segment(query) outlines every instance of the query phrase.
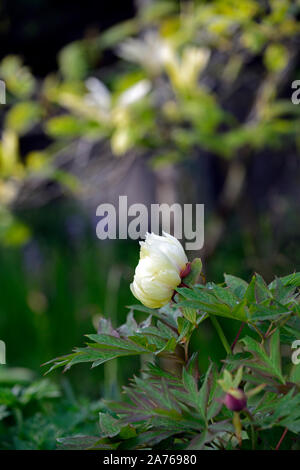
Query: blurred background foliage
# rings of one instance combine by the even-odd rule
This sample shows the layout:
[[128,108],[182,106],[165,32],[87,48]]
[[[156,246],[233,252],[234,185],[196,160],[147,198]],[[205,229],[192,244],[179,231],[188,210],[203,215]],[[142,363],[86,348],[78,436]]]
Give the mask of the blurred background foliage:
[[[100,316],[110,316],[114,325],[124,321],[127,305],[134,303],[129,288],[138,256],[138,243],[122,240],[110,242],[96,240],[96,207],[103,202],[116,203],[119,195],[128,194],[128,203],[205,203],[205,246],[200,253],[190,252],[190,258],[200,255],[203,259],[207,279],[222,282],[224,272],[247,278],[256,270],[268,280],[299,269],[300,255],[299,131],[300,107],[291,103],[291,82],[300,78],[300,2],[289,0],[225,0],[203,1],[151,0],[96,2],[85,1],[9,0],[0,2],[0,77],[6,83],[6,105],[0,105],[1,138],[0,147],[0,336],[6,343],[8,367],[29,368],[39,377],[42,363],[83,343],[83,335],[96,328]],[[137,369],[134,361],[91,371],[81,366],[68,373],[69,385],[93,398],[117,396],[120,385]],[[204,325],[192,342],[195,348],[201,347],[200,361],[206,366],[208,357],[222,357],[222,349],[209,325]],[[235,336],[235,325],[225,319],[222,325],[230,338]],[[52,380],[62,380],[59,372]]]

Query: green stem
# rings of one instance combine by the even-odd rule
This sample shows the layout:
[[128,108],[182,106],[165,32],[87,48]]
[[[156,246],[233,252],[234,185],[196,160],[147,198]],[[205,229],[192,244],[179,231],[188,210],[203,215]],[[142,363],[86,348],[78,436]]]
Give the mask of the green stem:
[[214,315],[210,315],[210,318],[217,332],[222,343],[227,354],[230,355],[231,353],[231,349],[230,345],[228,341],[219,322]]
[[185,362],[186,363],[187,363],[189,358],[188,353],[189,344],[189,340],[187,339],[184,345]]

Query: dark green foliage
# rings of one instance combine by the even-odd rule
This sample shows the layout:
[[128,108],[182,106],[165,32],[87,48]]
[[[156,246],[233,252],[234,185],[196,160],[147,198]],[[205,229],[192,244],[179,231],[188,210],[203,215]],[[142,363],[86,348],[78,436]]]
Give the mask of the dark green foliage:
[[7,449],[30,450],[55,449],[59,438],[70,434],[95,434],[97,430],[98,412],[104,409],[104,405],[99,402],[92,403],[85,399],[75,399],[69,383],[65,380],[63,387],[59,387],[48,379],[35,379],[33,373],[25,369],[1,369],[0,382],[0,446],[2,450]]
[[[119,356],[140,355],[148,359],[139,377],[134,377],[129,387],[124,387],[125,398],[121,401],[106,403],[108,409],[100,414],[100,434],[91,447],[109,446],[113,449],[157,448],[161,446],[170,449],[197,449],[266,448],[270,445],[275,447],[273,428],[289,429],[290,448],[297,446],[297,434],[300,430],[299,399],[300,376],[292,365],[290,357],[282,359],[282,346],[292,340],[295,326],[299,321],[298,288],[300,284],[299,272],[279,279],[267,285],[260,275],[255,274],[249,284],[237,277],[225,275],[225,283],[220,285],[211,283],[178,289],[177,303],[156,311],[140,324],[135,323],[132,309],[128,316],[126,324],[114,330],[109,321],[102,320],[99,334],[87,336],[89,340],[85,348],[77,348],[72,354],[50,361],[50,370],[62,366],[66,369],[79,362],[92,362],[93,367]],[[205,319],[212,316],[233,319],[246,324],[223,363],[211,363],[204,375],[199,372],[198,354],[189,352],[189,340]],[[241,386],[248,398],[246,410],[240,412],[239,417],[243,433],[238,433],[236,416],[223,405],[224,391]],[[189,321],[184,311],[187,307],[193,314]],[[67,440],[60,445],[74,446],[76,442]],[[91,446],[91,437],[87,437],[86,448]],[[146,311],[150,310],[143,307],[131,307]],[[265,444],[261,442],[261,432],[265,439]]]

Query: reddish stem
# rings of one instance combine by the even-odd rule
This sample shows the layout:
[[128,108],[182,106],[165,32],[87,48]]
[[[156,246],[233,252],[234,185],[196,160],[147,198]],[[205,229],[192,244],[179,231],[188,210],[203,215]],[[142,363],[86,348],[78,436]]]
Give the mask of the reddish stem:
[[286,435],[287,434],[288,428],[285,428],[281,437],[275,449],[275,450],[279,450],[280,446]]
[[183,282],[182,281],[178,287],[183,287],[190,288],[190,286],[189,286]]
[[231,346],[231,351],[233,352],[235,346],[245,325],[245,322],[243,322],[240,327],[236,336]]

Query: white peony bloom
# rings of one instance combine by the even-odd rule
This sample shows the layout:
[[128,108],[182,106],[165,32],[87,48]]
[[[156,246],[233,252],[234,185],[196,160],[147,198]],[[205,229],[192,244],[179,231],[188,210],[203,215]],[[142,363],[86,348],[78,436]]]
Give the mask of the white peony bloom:
[[175,238],[167,233],[163,232],[163,236],[159,236],[153,233],[147,233],[145,241],[141,242],[140,259],[136,268],[133,282],[130,286],[133,295],[146,306],[152,308],[157,308],[161,307],[170,301],[176,288],[181,282],[181,275],[187,266],[188,260],[183,248],[179,241]]

